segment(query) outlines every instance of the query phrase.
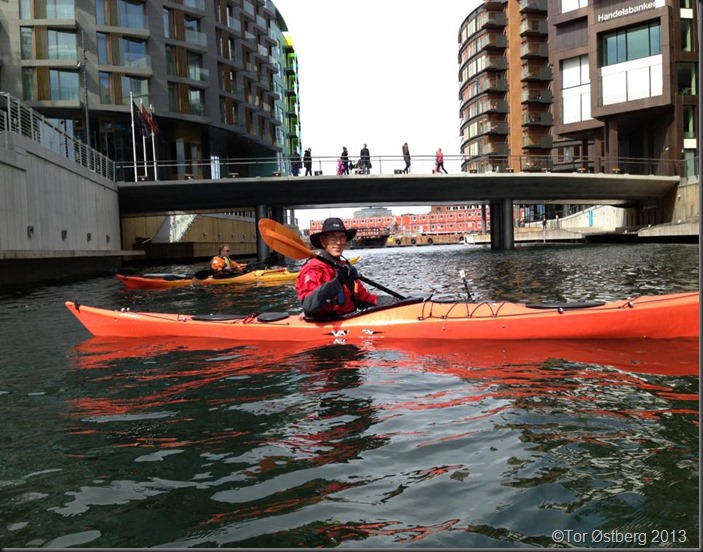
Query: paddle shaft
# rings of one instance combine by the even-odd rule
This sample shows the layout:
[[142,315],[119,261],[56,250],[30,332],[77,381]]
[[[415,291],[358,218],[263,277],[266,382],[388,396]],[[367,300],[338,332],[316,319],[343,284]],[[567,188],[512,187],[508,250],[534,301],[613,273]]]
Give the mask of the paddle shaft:
[[[402,300],[407,298],[406,297],[386,287],[363,276],[359,274],[358,279],[392,296]],[[315,255],[316,258],[336,268],[340,267],[339,263],[338,263],[320,255]]]

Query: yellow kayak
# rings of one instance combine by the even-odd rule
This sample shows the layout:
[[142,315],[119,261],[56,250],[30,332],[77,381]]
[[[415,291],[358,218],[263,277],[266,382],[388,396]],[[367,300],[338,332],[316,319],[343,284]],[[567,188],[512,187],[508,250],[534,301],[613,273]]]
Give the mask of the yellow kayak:
[[[296,281],[299,271],[290,271],[285,267],[273,267],[270,268],[217,276],[210,275],[202,279],[197,278],[192,275],[170,273],[148,274],[137,276],[118,274],[116,276],[127,288],[162,288],[183,287],[195,285],[264,284],[276,285]],[[361,256],[355,256],[348,261],[354,265]]]

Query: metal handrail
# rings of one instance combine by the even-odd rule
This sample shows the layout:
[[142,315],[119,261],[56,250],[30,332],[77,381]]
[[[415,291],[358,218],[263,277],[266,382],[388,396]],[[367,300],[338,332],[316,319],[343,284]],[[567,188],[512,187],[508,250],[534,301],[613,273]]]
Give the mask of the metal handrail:
[[[573,158],[552,153],[548,155],[524,155],[514,156],[497,154],[472,157],[461,155],[444,155],[444,165],[449,174],[501,172],[552,172],[626,174],[690,177],[697,175],[698,164],[689,160],[667,160],[630,157],[612,158],[606,156]],[[187,161],[163,160],[157,162],[158,180],[217,179],[255,177],[292,176],[290,158],[280,155],[252,158],[217,158]],[[371,174],[389,175],[401,173],[405,166],[402,155],[371,155]],[[339,156],[313,156],[310,175],[336,175]],[[411,155],[411,175],[432,174],[435,168],[435,154]],[[117,181],[134,182],[133,162],[117,164]],[[138,166],[139,180],[153,180],[153,164],[140,162]],[[359,156],[349,155],[350,175],[359,173]],[[298,176],[304,177],[307,171],[302,167]]]
[[[69,160],[81,165],[102,176],[112,181],[116,181],[116,166],[112,160],[60,128],[52,124],[43,116],[31,108],[24,105],[18,100],[7,93],[0,92],[0,123],[0,131],[17,134],[40,144],[44,147]],[[8,134],[3,141],[3,147],[8,147]]]

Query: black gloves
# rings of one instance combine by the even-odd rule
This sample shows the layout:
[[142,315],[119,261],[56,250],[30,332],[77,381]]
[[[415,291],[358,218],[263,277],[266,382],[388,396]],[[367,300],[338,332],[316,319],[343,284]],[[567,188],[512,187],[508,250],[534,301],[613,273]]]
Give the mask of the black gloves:
[[337,268],[337,278],[340,283],[344,285],[352,286],[354,281],[359,278],[359,273],[353,265],[349,264],[343,264]]

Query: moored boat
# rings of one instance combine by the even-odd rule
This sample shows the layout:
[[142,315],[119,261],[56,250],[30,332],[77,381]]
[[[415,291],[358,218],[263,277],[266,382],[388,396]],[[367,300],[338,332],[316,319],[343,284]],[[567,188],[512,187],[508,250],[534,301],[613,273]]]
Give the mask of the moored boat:
[[94,336],[131,337],[179,336],[186,337],[210,337],[244,341],[286,341],[325,342],[383,340],[509,340],[554,339],[690,338],[699,336],[699,292],[655,296],[640,296],[611,302],[526,304],[486,301],[476,303],[460,301],[434,301],[421,298],[408,298],[386,306],[374,307],[353,315],[326,321],[308,321],[301,316],[282,312],[241,315],[216,314],[211,315],[171,314],[101,309],[69,301],[65,305]]

